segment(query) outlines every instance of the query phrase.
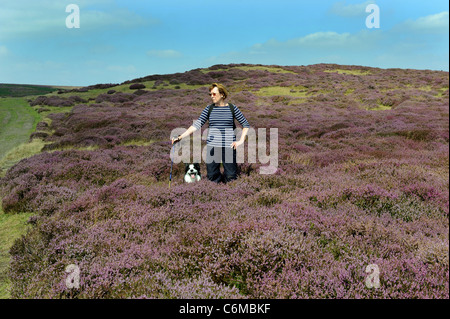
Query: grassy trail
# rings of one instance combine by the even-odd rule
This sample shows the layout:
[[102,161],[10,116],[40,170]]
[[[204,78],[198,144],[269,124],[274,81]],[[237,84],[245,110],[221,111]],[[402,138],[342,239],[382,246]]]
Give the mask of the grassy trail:
[[[6,162],[2,160],[8,153],[20,145],[27,142],[31,133],[35,130],[37,124],[40,118],[39,114],[32,109],[28,104],[25,98],[0,98],[0,163],[4,165],[11,166],[13,163]],[[0,299],[4,299],[9,298],[9,291],[8,268],[10,260],[9,250],[14,241],[25,233],[27,227],[25,223],[32,214],[20,214],[12,215],[6,214],[2,211],[0,205]]]
[[32,213],[16,214],[12,215],[6,214],[0,209],[0,299],[8,299],[10,296],[9,290],[10,282],[8,276],[8,270],[10,259],[9,250],[15,240],[26,233],[27,226],[26,223],[29,217],[33,215]]
[[24,98],[0,98],[0,159],[4,157],[7,153],[9,151],[21,143],[27,142],[31,133],[35,130],[37,122],[39,121],[39,114],[30,107]]

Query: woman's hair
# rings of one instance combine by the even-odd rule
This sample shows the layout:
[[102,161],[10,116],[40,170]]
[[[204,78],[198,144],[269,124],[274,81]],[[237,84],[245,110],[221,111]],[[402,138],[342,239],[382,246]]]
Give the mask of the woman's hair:
[[224,99],[226,99],[228,95],[228,91],[227,90],[222,84],[214,83],[209,87],[209,88],[210,93],[216,86],[218,88],[220,95],[221,93],[224,97]]

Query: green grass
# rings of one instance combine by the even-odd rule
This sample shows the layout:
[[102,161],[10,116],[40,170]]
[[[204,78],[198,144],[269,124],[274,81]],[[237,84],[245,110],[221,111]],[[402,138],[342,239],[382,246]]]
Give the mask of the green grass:
[[379,105],[375,108],[371,108],[368,110],[380,111],[391,110],[392,108],[392,106],[380,104],[377,104]]
[[302,97],[306,97],[310,95],[308,95],[308,91],[306,88],[302,87],[293,86],[287,87],[276,86],[273,86],[269,87],[264,87],[257,91],[255,93],[260,96],[277,96],[277,95],[281,96]]
[[[36,125],[39,121],[41,117],[34,109],[29,106],[25,98],[11,97],[6,98],[2,97],[0,101],[0,163],[1,175],[3,175],[6,169],[21,159],[32,155],[40,151],[43,145],[43,141],[37,140],[29,141],[30,134],[35,131]],[[2,211],[0,205],[0,299],[5,299],[10,297],[9,291],[10,283],[8,277],[8,270],[10,259],[9,250],[14,241],[25,233],[28,226],[25,223],[32,214],[6,214]]]
[[[68,113],[72,111],[73,106],[61,107],[49,106],[45,105],[43,106],[34,106],[33,109],[34,110],[40,115],[40,121],[41,121],[45,122],[50,125],[51,123],[51,119],[47,117],[49,114],[56,113]],[[40,109],[45,109],[45,111],[38,112],[39,110]]]
[[[184,83],[174,84],[170,84],[170,81],[166,80],[162,82],[164,83],[158,86],[154,87],[155,81],[151,81],[143,82],[141,83],[147,86],[144,90],[154,91],[158,90],[171,89],[196,89],[202,87],[206,87],[209,85],[191,85]],[[133,92],[136,90],[130,90],[128,89],[129,85],[127,85],[126,88],[129,92]]]
[[[3,177],[8,169],[16,163],[25,158],[30,157],[41,152],[42,149],[47,143],[40,139],[29,140],[30,134],[34,132],[36,128],[36,124],[40,121],[47,122],[50,126],[51,120],[47,116],[52,113],[66,113],[71,111],[73,107],[61,107],[43,106],[47,111],[37,113],[41,106],[29,107],[27,102],[23,99],[14,98],[6,99],[0,99],[0,121],[4,121],[9,126],[4,129],[0,128],[0,177]],[[30,124],[32,128],[28,130],[23,127],[29,128]],[[48,129],[46,133],[53,134]]]
[[239,69],[245,71],[253,70],[266,71],[274,73],[294,73],[295,75],[295,72],[289,71],[279,67],[275,67],[255,66],[237,66],[239,67],[234,67],[226,69],[219,69],[213,70],[207,69],[203,69],[199,70],[203,73],[216,72],[228,71],[234,69]]
[[145,140],[133,139],[135,140],[130,140],[121,144],[123,146],[148,146],[154,143],[156,141],[154,140]]
[[[13,154],[16,153],[21,154],[20,149],[22,146],[25,150],[29,149],[29,155],[21,158],[25,158],[33,155],[39,153],[42,148],[46,143],[40,140],[36,139],[33,142],[22,145],[17,148],[17,150],[13,150]],[[59,147],[46,151],[50,153],[58,151],[74,150],[79,151],[94,151],[100,149],[99,145],[94,145],[82,147],[72,146],[73,145],[68,145],[63,147]],[[156,142],[153,140],[143,140],[135,139],[124,142],[118,145],[125,146],[148,146]],[[13,158],[18,158],[21,156],[13,155]],[[0,166],[3,164],[0,160]],[[3,174],[7,172],[4,170]],[[0,173],[0,177],[2,176]]]
[[41,117],[35,110],[30,107],[24,98],[0,98],[0,160],[12,149],[18,145],[27,142],[31,133],[35,131],[37,123],[38,123]]
[[[74,96],[78,96],[86,100],[90,98],[94,99],[90,103],[95,103],[95,98],[101,94],[106,94],[110,90],[115,90],[116,92],[127,93],[132,93],[136,91],[135,89],[129,89],[131,83],[123,84],[108,88],[104,89],[93,89],[86,92],[69,92],[60,94],[52,93],[47,95],[57,95],[63,97]],[[150,91],[154,91],[168,89],[196,89],[202,87],[206,87],[206,85],[189,85],[185,83],[175,84],[170,84],[170,82],[166,80],[156,87],[154,86],[156,81],[152,80],[153,81],[144,81],[139,83],[145,85],[145,88],[142,90]],[[49,108],[46,105],[45,108]]]
[[0,299],[6,299],[10,298],[9,288],[10,286],[10,281],[8,277],[8,271],[10,260],[9,250],[16,239],[19,238],[26,233],[28,226],[25,222],[34,214],[30,213],[14,214],[12,215],[4,213],[0,207]]
[[356,70],[335,69],[334,69],[330,70],[326,70],[323,72],[332,73],[344,74],[355,75],[368,75],[372,73],[370,71]]
[[[93,89],[86,92],[67,92],[60,94],[56,93],[58,92],[53,92],[46,95],[49,96],[56,96],[56,95],[61,97],[78,96],[82,98],[87,100],[87,99],[91,98],[95,99],[99,94],[105,93],[110,90],[113,89],[117,91],[116,87],[110,87],[112,88],[104,89]],[[46,109],[49,106],[45,106]]]
[[0,159],[0,177],[5,176],[7,170],[22,159],[30,157],[41,152],[42,148],[48,143],[46,143],[40,139],[34,139],[31,141],[26,143],[22,143],[18,145],[9,151],[4,157]]
[[349,95],[353,93],[355,90],[356,89],[347,89],[345,93],[343,94],[348,95]]
[[447,87],[442,87],[444,88],[439,88],[438,91],[437,97],[443,97],[445,91],[446,92],[449,88]]

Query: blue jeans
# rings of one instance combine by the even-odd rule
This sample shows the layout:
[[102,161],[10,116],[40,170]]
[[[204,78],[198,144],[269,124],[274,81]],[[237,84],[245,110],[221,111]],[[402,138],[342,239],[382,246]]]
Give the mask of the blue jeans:
[[[236,150],[229,147],[217,147],[207,146],[206,162],[207,172],[207,178],[211,181],[218,183],[222,182],[226,183],[236,179],[237,173]],[[220,170],[220,165],[222,162],[224,169],[223,176]]]

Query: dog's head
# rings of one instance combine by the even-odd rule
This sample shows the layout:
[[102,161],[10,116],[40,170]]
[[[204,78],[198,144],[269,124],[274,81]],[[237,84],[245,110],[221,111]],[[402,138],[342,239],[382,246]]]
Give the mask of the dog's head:
[[185,180],[188,180],[195,181],[199,180],[201,175],[200,172],[200,167],[199,163],[188,163],[190,164],[185,164]]

